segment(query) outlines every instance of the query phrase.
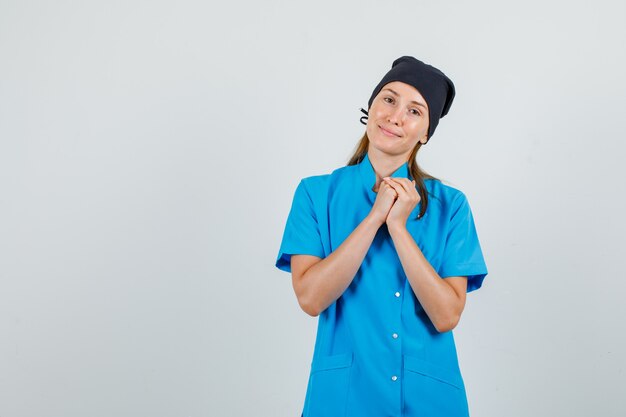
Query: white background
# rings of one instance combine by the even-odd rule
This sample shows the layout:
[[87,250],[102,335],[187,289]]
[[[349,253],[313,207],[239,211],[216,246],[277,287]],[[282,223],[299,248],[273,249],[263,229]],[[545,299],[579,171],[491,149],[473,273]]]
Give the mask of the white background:
[[426,171],[464,191],[471,205],[489,272],[482,289],[470,294],[455,336],[472,416],[626,416],[624,297],[625,222],[623,116],[626,109],[626,7],[622,1],[431,2],[421,1],[249,1],[245,2],[169,1],[0,1],[0,417],[99,417],[300,416],[318,321],[299,310],[289,275],[273,267],[293,194],[301,177],[327,173],[345,164],[365,129],[358,119],[373,89],[397,57],[410,54],[441,69],[456,83],[455,102],[417,158]]

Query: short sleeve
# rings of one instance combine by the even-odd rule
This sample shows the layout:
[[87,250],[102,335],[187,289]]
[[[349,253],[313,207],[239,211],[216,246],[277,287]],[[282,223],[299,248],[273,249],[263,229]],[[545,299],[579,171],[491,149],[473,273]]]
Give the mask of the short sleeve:
[[288,216],[275,266],[280,269],[287,272],[291,272],[291,255],[296,254],[306,254],[324,258],[325,256],[317,219],[315,213],[312,199],[302,179],[295,191],[290,211]]
[[488,273],[475,226],[473,216],[466,196],[461,191],[453,201],[449,225],[441,265],[438,272],[442,278],[454,276],[464,276],[468,277],[467,293],[480,288],[484,279]]

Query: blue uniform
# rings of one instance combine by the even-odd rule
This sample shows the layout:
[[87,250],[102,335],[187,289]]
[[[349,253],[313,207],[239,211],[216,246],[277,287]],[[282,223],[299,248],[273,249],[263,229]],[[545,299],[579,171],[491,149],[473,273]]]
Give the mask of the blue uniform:
[[[352,282],[340,297],[319,315],[316,339],[302,416],[307,417],[338,417],[429,416],[446,417],[469,416],[464,382],[460,370],[452,331],[438,333],[417,299],[404,272],[387,227],[383,225],[379,230]],[[290,259],[292,254],[307,254],[324,258],[335,250],[370,212],[376,198],[372,188],[375,183],[375,173],[367,154],[359,164],[341,167],[328,174],[303,178],[296,189],[275,266],[284,271],[291,272]],[[425,217],[414,221],[423,203],[417,205],[409,217],[406,227],[426,258],[441,277],[468,276],[467,292],[480,288],[487,272],[469,204],[465,195],[459,190],[432,179],[426,179],[425,185],[429,192],[429,203]],[[407,162],[390,176],[411,178]]]

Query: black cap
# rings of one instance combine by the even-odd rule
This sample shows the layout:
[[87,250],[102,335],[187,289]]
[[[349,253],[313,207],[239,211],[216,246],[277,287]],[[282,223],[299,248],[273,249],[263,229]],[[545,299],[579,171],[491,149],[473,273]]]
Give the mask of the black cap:
[[[400,81],[415,87],[425,99],[428,105],[429,117],[428,140],[432,137],[440,119],[448,113],[455,95],[455,88],[453,82],[442,72],[438,69],[415,58],[410,56],[402,56],[393,62],[392,67],[375,88],[368,102],[368,111],[374,99],[383,87],[390,82],[396,81]],[[363,123],[363,116],[360,121]]]

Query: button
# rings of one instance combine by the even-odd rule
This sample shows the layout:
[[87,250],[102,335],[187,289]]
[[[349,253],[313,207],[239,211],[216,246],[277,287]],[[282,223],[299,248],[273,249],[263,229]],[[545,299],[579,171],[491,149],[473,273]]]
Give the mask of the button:
[[397,333],[393,333],[392,337],[395,339],[399,338],[398,337],[398,334]]
[[400,292],[396,292],[395,295],[396,297],[400,297]]
[[394,375],[391,377],[392,381],[396,381],[397,380],[397,376],[395,375]]

